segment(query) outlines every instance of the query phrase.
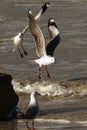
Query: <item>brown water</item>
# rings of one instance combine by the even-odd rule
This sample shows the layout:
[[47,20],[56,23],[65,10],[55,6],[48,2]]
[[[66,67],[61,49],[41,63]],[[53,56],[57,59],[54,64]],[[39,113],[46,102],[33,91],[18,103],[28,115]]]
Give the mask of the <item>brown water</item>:
[[[58,81],[59,80],[71,79],[80,78],[86,78],[87,80],[87,16],[87,0],[53,0],[55,1],[48,0],[49,3],[50,1],[50,6],[48,10],[46,12],[39,20],[40,25],[45,37],[49,37],[48,31],[47,28],[47,24],[49,17],[53,17],[55,20],[58,26],[61,36],[61,41],[60,45],[56,48],[55,54],[56,60],[57,60],[55,65],[50,66],[49,69],[51,72],[54,79]],[[4,72],[9,73],[15,78],[18,79],[22,79],[37,80],[38,78],[37,76],[38,66],[31,63],[31,59],[32,60],[36,58],[35,49],[34,41],[30,33],[28,32],[27,32],[24,37],[24,46],[28,52],[28,56],[22,59],[19,57],[18,52],[12,53],[12,43],[11,41],[7,42],[4,42],[0,43],[0,72]],[[44,0],[36,0],[38,1],[32,0],[0,0],[0,39],[13,37],[21,31],[22,31],[24,27],[28,24],[27,11],[30,7],[35,15],[44,2]],[[50,129],[59,130],[68,130],[66,129],[73,130],[86,130],[87,128],[87,124],[86,122],[82,124],[74,122],[75,118],[73,118],[73,113],[76,115],[74,115],[77,119],[77,121],[83,119],[84,114],[85,115],[87,115],[87,107],[86,98],[84,99],[78,98],[81,100],[74,99],[73,103],[69,104],[74,108],[72,109],[70,108],[71,112],[67,108],[69,107],[68,103],[69,101],[70,100],[66,99],[66,103],[62,102],[65,106],[64,108],[61,104],[61,99],[56,108],[57,109],[61,106],[62,114],[61,116],[61,111],[57,111],[58,120],[62,118],[61,117],[64,119],[68,119],[68,117],[72,117],[71,120],[73,122],[67,123],[60,123],[46,122],[44,123],[36,122],[36,126],[37,130],[52,130]],[[26,129],[25,125],[25,121],[14,121],[12,122],[0,122],[0,130],[24,130]],[[54,103],[54,107],[56,105],[55,100],[51,100],[55,102]],[[75,100],[77,101],[76,106],[74,106],[75,104]],[[54,112],[51,118],[55,117],[53,116],[55,112]],[[43,109],[45,108],[45,104],[43,103],[44,104]],[[48,120],[50,116],[48,113]],[[48,109],[47,113],[50,110]],[[51,112],[55,111],[55,109],[52,111]],[[63,111],[66,110],[65,113]],[[85,121],[87,118],[84,119]],[[82,105],[84,104],[85,106]]]
[[[87,57],[86,59],[87,53],[87,44],[86,46],[87,40],[87,36],[86,38],[87,32],[87,20],[86,16],[87,8],[87,1],[85,0],[61,0],[63,1],[57,0],[53,0],[55,1],[48,0],[49,3],[50,1],[50,6],[48,10],[46,12],[38,21],[45,36],[45,37],[49,37],[47,26],[48,18],[52,16],[55,20],[58,26],[61,36],[61,41],[60,45],[56,48],[55,55],[57,61],[55,65],[51,65],[49,68],[51,72],[55,79],[65,79],[78,78],[82,78],[87,76]],[[13,75],[13,76],[21,79],[22,78],[36,79],[37,76],[38,66],[31,63],[31,59],[32,60],[36,58],[34,41],[30,33],[28,32],[27,32],[24,37],[24,46],[28,52],[28,56],[23,59],[22,60],[18,54],[18,52],[12,53],[12,42],[4,42],[0,43],[0,71],[7,72]],[[35,2],[34,0],[30,1],[24,0],[26,1],[18,0],[3,0],[5,1],[0,1],[0,39],[5,38],[13,37],[14,36],[24,29],[24,28],[28,23],[27,11],[29,7],[31,8],[34,14],[36,14],[44,2],[43,0]]]

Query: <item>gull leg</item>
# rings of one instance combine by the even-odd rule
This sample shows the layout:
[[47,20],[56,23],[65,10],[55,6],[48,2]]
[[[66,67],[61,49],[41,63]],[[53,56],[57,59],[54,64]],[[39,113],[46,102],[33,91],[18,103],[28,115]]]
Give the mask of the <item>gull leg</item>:
[[28,130],[30,129],[29,124],[28,126],[28,121],[26,121],[26,126]]
[[23,50],[25,55],[29,54],[25,51],[25,50],[22,44],[22,48]]
[[41,66],[39,69],[39,79],[42,79],[41,70]]
[[22,59],[24,57],[19,48],[18,50],[21,57]]
[[35,130],[34,125],[34,120],[32,120],[32,130]]
[[47,66],[45,66],[45,67],[47,74],[48,77],[51,78],[51,76],[47,68]]

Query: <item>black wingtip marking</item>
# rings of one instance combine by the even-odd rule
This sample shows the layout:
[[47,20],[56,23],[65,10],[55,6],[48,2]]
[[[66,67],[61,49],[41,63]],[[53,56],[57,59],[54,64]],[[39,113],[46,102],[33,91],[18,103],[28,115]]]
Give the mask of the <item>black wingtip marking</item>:
[[51,4],[48,2],[47,2],[41,7],[42,9],[42,15],[49,6]]
[[32,15],[32,12],[30,8],[28,10],[28,18],[31,13]]
[[57,25],[52,17],[50,19],[49,17],[48,24],[48,28],[51,26],[56,26],[54,27],[58,28]]

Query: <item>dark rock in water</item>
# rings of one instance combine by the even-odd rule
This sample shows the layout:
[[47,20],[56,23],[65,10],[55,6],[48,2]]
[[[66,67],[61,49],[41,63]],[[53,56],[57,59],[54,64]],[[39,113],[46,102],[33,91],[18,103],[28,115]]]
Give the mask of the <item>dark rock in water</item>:
[[16,106],[18,102],[19,98],[18,96],[13,89],[13,87],[11,83],[12,79],[12,76],[7,74],[1,73],[0,74],[0,120],[4,120],[16,118]]

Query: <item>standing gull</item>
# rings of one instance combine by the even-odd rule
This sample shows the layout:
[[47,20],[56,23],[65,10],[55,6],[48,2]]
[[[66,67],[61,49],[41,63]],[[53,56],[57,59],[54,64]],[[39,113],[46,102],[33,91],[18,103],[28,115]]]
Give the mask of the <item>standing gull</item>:
[[[38,100],[37,97],[38,93],[35,91],[33,91],[30,96],[30,102],[28,107],[25,113],[24,114],[24,118],[26,118],[32,120],[32,130],[36,130],[34,128],[34,120],[38,115],[40,111],[39,108]],[[28,120],[26,123],[27,128],[29,129]]]
[[47,76],[50,78],[51,76],[47,68],[47,66],[53,63],[55,63],[55,58],[53,57],[54,51],[57,46],[60,42],[60,34],[58,30],[58,28],[55,22],[52,18],[49,19],[48,24],[48,28],[50,35],[50,39],[47,45],[46,44],[44,36],[40,28],[33,15],[30,9],[28,10],[29,24],[29,29],[31,33],[34,37],[36,44],[36,53],[39,58],[39,59],[34,60],[38,65],[39,63],[39,79],[43,78],[42,77],[41,72],[41,67],[44,66],[45,66],[46,72],[47,72]]
[[[29,25],[27,25],[23,30],[23,31],[18,33],[17,35],[12,38],[6,39],[0,39],[0,42],[4,41],[8,41],[12,40],[13,42],[13,51],[14,53],[17,49],[18,50],[21,57],[23,58],[25,54],[26,56],[27,54],[27,53],[24,48],[23,45],[23,36],[28,29],[29,27]],[[40,9],[38,13],[35,17],[35,20],[39,19],[42,14],[44,14],[44,13],[47,9],[49,7],[49,3],[48,2],[44,4]],[[21,48],[22,48],[24,55],[22,53]]]

